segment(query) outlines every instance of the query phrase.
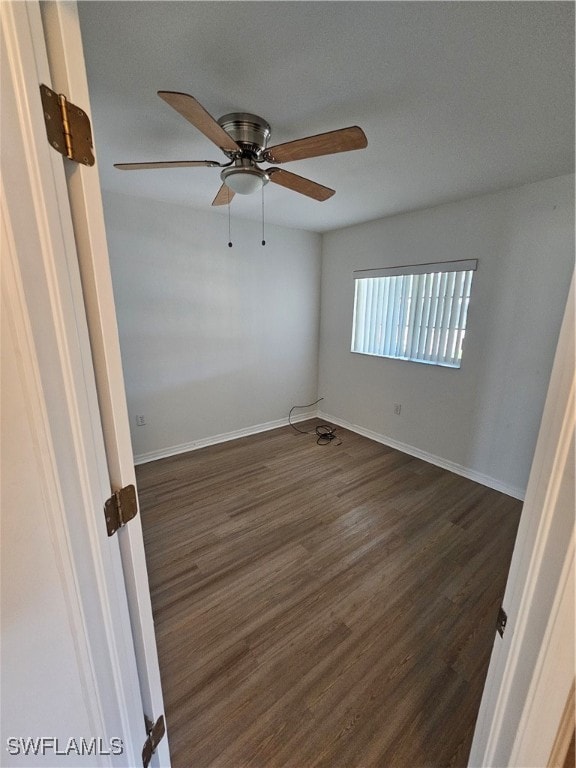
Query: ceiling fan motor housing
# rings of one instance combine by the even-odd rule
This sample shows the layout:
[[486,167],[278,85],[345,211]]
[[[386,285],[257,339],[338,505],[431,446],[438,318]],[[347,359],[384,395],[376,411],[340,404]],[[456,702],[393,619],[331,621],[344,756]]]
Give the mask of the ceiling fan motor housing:
[[218,119],[218,123],[242,149],[241,157],[235,156],[233,166],[224,169],[221,173],[221,180],[235,192],[241,194],[250,194],[256,191],[269,181],[269,175],[255,164],[261,160],[263,151],[266,147],[271,131],[269,124],[259,116],[249,113],[230,113]]
[[242,149],[260,156],[261,152],[266,148],[268,140],[271,134],[270,125],[262,118],[254,114],[241,112],[243,113],[230,113],[219,118],[218,123]]

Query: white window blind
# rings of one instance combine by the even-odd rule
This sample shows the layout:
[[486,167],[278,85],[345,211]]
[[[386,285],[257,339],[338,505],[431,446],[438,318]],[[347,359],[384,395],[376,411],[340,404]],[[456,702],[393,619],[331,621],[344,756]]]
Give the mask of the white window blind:
[[388,357],[456,368],[460,367],[473,274],[477,267],[476,259],[358,271],[354,272],[355,294],[351,351],[358,353]]

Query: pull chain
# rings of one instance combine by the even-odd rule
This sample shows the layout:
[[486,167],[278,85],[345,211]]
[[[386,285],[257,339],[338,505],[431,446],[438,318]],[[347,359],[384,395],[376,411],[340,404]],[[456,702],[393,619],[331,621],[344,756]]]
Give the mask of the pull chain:
[[264,186],[262,186],[262,204],[261,202],[262,208],[262,240],[261,242],[262,246],[266,246],[264,227]]
[[230,198],[230,191],[228,187],[226,187],[227,191],[228,203],[228,228],[229,240],[228,245],[230,248],[234,246],[233,245],[231,238],[231,221]]

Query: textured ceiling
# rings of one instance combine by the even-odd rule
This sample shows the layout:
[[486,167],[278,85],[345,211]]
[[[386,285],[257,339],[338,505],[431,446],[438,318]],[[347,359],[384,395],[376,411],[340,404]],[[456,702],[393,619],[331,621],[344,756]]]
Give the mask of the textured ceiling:
[[[357,123],[367,134],[368,149],[289,163],[282,167],[336,189],[335,197],[320,203],[270,183],[265,189],[266,217],[269,222],[322,232],[360,222],[452,201],[574,171],[574,4],[561,2],[101,2],[79,3],[102,188],[207,210],[220,184],[218,168],[197,168],[124,172],[112,168],[113,163],[157,160],[226,159],[214,145],[156,95],[158,89],[191,93],[215,118],[232,111],[247,111],[263,116],[272,126],[271,145]],[[231,215],[259,220],[261,195],[235,196]]]

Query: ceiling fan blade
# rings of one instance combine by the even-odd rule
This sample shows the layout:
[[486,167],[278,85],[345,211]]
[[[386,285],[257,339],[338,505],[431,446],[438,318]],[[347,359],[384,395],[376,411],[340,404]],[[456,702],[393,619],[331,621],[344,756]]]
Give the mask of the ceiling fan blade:
[[264,155],[267,161],[274,163],[280,163],[365,148],[367,144],[367,139],[362,129],[357,126],[353,126],[337,130],[308,137],[277,145],[266,149]]
[[335,190],[329,188],[312,181],[308,179],[279,168],[270,168],[266,170],[270,178],[270,181],[319,201],[325,201],[335,194]]
[[123,163],[114,164],[114,167],[123,170],[157,169],[162,168],[195,167],[220,167],[221,164],[215,161],[161,161],[159,162]]
[[212,206],[228,205],[231,201],[235,194],[236,193],[225,184],[222,184],[219,190],[212,203]]
[[240,147],[195,98],[190,95],[178,92],[164,91],[158,91],[158,95],[172,107],[190,122],[210,140],[223,150],[234,152],[240,152]]

